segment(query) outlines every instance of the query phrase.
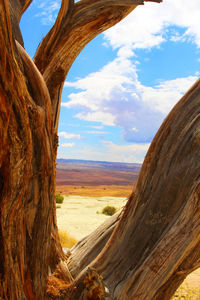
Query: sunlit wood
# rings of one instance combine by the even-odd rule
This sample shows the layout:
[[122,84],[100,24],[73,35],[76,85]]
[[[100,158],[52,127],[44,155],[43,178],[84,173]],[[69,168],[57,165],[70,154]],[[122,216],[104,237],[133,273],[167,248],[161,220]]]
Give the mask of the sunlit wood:
[[[200,80],[196,82],[173,109],[163,123],[152,143],[144,161],[135,190],[124,209],[73,248],[71,252],[65,255],[60,244],[56,220],[56,213],[54,197],[55,189],[55,166],[58,142],[57,133],[62,87],[68,72],[76,57],[87,43],[98,34],[118,22],[144,2],[139,0],[99,0],[63,1],[55,24],[39,46],[33,62],[24,50],[22,37],[19,28],[19,19],[31,1],[16,1],[0,0],[0,138],[0,298],[12,300],[39,299],[104,299],[106,294],[111,299],[119,300],[140,299],[169,299],[186,276],[200,265],[200,207],[199,203],[200,189]],[[150,2],[161,2],[157,0]]]

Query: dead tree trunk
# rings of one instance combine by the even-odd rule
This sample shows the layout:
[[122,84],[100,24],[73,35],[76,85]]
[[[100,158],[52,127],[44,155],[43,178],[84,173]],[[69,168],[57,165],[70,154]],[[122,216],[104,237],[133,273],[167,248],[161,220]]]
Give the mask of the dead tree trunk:
[[[62,87],[67,74],[74,60],[86,44],[99,33],[120,21],[138,5],[143,4],[143,0],[81,0],[75,3],[71,0],[63,0],[59,14],[54,26],[43,40],[35,55],[34,62],[29,58],[23,47],[23,41],[18,24],[22,14],[32,0],[0,0],[0,142],[0,299],[20,300],[27,299],[105,299],[105,291],[111,299],[169,299],[186,275],[200,265],[200,224],[199,220],[200,164],[200,117],[200,81],[196,83],[180,101],[165,120],[153,141],[144,162],[134,195],[130,198],[124,210],[80,243],[73,249],[69,264],[70,273],[67,266],[67,259],[62,250],[59,240],[56,222],[54,194],[55,188],[55,163],[57,148],[57,133]],[[151,0],[157,3],[161,0]]]
[[[166,119],[155,137],[146,156],[136,187],[134,195],[130,198],[110,239],[99,255],[89,266],[102,276],[112,299],[169,299],[180,284],[190,272],[200,266],[200,224],[199,219],[200,169],[200,147],[199,143],[200,135],[199,127],[200,123],[200,81],[199,79],[175,107]],[[77,256],[81,250],[81,245],[77,245],[72,252],[71,262],[69,266],[75,276],[80,274],[82,263],[81,254],[77,263]],[[80,294],[83,279],[87,273],[89,258],[75,286],[80,287],[70,299],[76,299],[76,292]],[[85,249],[90,256],[91,249]],[[92,236],[87,239],[92,244]],[[94,246],[98,243],[94,236]],[[82,256],[87,258],[87,252]]]

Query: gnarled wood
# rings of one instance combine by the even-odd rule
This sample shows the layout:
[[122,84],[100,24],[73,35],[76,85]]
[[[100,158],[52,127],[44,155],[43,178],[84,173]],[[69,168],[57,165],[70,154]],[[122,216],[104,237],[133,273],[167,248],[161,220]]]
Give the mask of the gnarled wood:
[[120,211],[108,219],[93,232],[88,236],[87,236],[79,241],[71,250],[71,255],[68,262],[68,266],[71,273],[74,278],[97,257],[104,247],[109,239],[120,219],[121,211]]
[[[0,55],[1,59],[0,72],[0,126],[0,137],[2,142],[0,153],[0,208],[0,251],[1,255],[0,274],[0,294],[2,299],[44,299],[50,254],[50,242],[53,223],[54,201],[54,176],[55,170],[53,145],[52,141],[53,131],[52,121],[48,99],[48,94],[45,89],[46,85],[42,77],[34,76],[38,71],[32,72],[35,82],[33,86],[31,79],[23,73],[26,68],[25,63],[23,68],[19,54],[13,38],[9,12],[9,5],[7,0],[0,2]],[[38,106],[34,100],[38,94],[43,100],[44,105]],[[36,89],[40,87],[40,95]],[[33,65],[28,66],[34,71]]]
[[[109,298],[117,300],[136,299],[169,299],[185,276],[200,265],[200,208],[199,204],[200,184],[200,83],[199,79],[175,107],[163,123],[151,145],[140,173],[135,192],[130,198],[122,212],[112,218],[74,248],[69,259],[64,255],[59,240],[56,222],[56,213],[54,197],[55,185],[55,163],[57,148],[57,132],[61,90],[66,76],[74,60],[84,46],[99,33],[115,24],[143,2],[139,0],[99,0],[63,1],[55,25],[43,41],[37,51],[34,64],[23,48],[23,43],[18,26],[19,21],[22,14],[31,1],[27,0],[16,1],[0,0],[0,137],[1,141],[0,154],[0,254],[2,258],[0,262],[0,299],[45,299],[47,278],[49,287],[53,282],[57,281],[57,290],[48,290],[48,295],[54,299],[82,299],[103,298],[106,293]],[[62,293],[57,293],[63,284]],[[68,272],[67,261],[72,275]]]
[[[61,274],[66,272],[64,267],[66,259],[59,242],[58,232],[56,223],[54,194],[55,184],[55,162],[57,147],[57,137],[56,133],[59,104],[55,107],[52,95],[54,88],[54,81],[51,85],[46,75],[42,75],[25,51],[21,46],[23,42],[19,28],[20,17],[31,1],[15,1],[1,0],[0,5],[0,56],[1,60],[0,71],[0,136],[1,140],[0,155],[0,247],[0,252],[2,259],[0,265],[0,297],[4,299],[45,299],[46,283],[49,272],[53,272],[63,278],[71,278]],[[80,15],[87,16],[86,23],[91,21],[91,38],[98,29],[92,27],[95,23],[95,19],[89,11],[84,15],[84,3],[77,4],[78,9],[74,10],[73,0],[62,4],[58,19],[50,35],[49,43],[53,44],[54,40],[61,37],[62,30],[67,29],[66,18],[71,19],[71,15],[76,19],[80,26],[84,26],[83,18],[78,22]],[[58,86],[62,86],[64,80],[63,71],[54,78]],[[102,14],[100,23],[98,18],[97,27],[108,16]],[[51,63],[54,59],[51,54],[45,53]],[[73,24],[69,25],[68,35],[73,28]],[[56,58],[62,58],[62,50]],[[81,49],[82,41],[80,40],[79,50]],[[91,39],[87,35],[87,41]],[[66,42],[65,47],[69,47]]]
[[10,15],[12,27],[12,30],[14,38],[22,45],[23,45],[23,40],[19,26],[20,18],[21,20],[22,15],[28,7],[31,4],[32,0],[9,0],[10,6]]
[[[175,107],[163,123],[153,141],[147,154],[140,173],[135,192],[128,202],[119,223],[107,244],[99,255],[89,266],[95,269],[98,274],[103,277],[103,282],[109,290],[111,299],[169,299],[177,287],[188,273],[199,266],[200,226],[200,208],[199,204],[200,188],[200,113],[200,81],[199,79]],[[87,268],[77,278],[78,293],[84,292],[83,281]],[[77,295],[75,290],[71,299],[76,299]]]

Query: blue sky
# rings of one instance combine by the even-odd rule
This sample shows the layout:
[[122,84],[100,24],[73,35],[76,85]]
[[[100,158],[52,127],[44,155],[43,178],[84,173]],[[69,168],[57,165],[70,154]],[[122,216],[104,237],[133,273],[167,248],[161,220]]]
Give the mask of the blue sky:
[[[97,37],[85,47],[74,63],[67,77],[63,91],[59,128],[59,140],[58,157],[67,158],[127,162],[142,162],[152,140],[163,120],[176,103],[192,84],[198,79],[200,67],[200,23],[199,19],[200,11],[199,0],[163,0],[162,4],[147,3],[143,6],[138,7],[127,17],[121,22]],[[24,15],[21,24],[26,50],[32,58],[40,41],[52,26],[54,22],[60,6],[60,1],[35,0]]]

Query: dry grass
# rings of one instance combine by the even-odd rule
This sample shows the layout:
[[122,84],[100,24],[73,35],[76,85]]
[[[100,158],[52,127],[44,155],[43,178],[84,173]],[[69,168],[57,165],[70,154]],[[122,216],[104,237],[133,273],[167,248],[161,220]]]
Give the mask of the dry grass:
[[63,299],[66,294],[68,289],[69,289],[70,285],[62,280],[55,277],[55,276],[51,276],[47,278],[47,286],[46,293],[47,299],[61,299],[59,298]]
[[69,235],[68,234],[66,231],[60,230],[59,231],[59,235],[62,247],[68,248],[72,248],[77,242],[77,240]]
[[64,186],[59,185],[61,186],[56,186],[56,192],[60,193],[67,196],[72,195],[84,196],[91,197],[102,197],[106,196],[115,197],[129,197],[131,193],[133,190],[133,185],[125,185],[121,186],[113,185],[108,185],[88,186],[82,186],[62,185]]

